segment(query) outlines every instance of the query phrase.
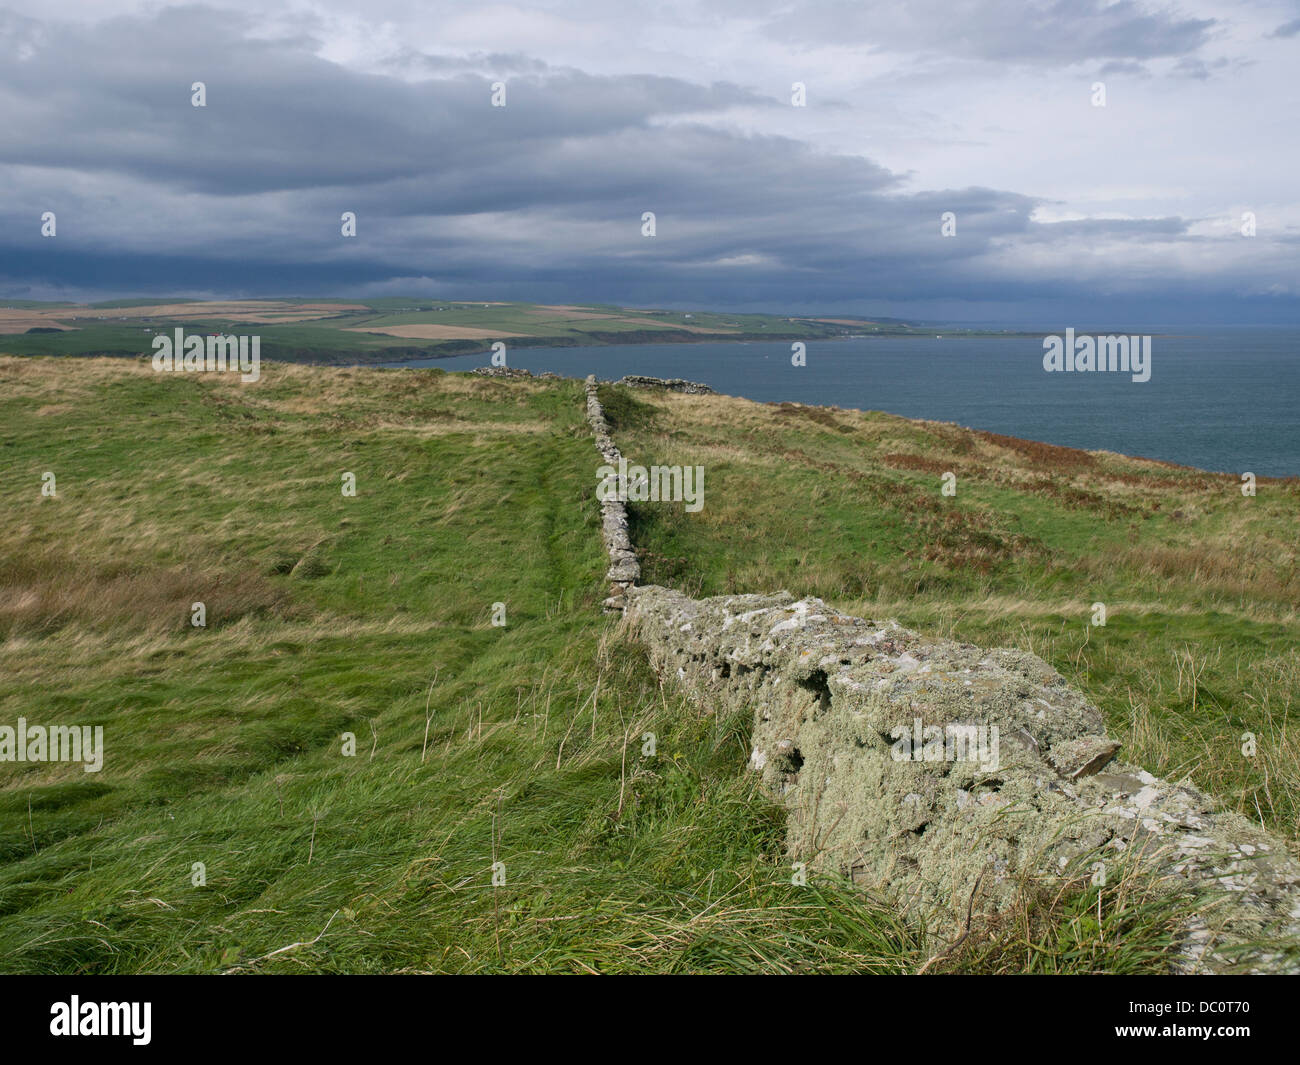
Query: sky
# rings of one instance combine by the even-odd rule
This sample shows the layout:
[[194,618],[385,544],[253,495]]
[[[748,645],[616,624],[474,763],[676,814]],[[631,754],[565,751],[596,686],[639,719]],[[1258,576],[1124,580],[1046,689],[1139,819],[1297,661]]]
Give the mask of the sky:
[[[10,0],[0,11],[0,299],[103,299],[130,296],[404,296],[844,314],[1022,325],[1300,324],[1300,1],[1174,4],[1092,0],[809,0],[438,2],[300,0],[168,5],[117,0]],[[356,214],[356,236],[343,235],[342,213]],[[193,106],[193,83],[203,82],[205,107]]]

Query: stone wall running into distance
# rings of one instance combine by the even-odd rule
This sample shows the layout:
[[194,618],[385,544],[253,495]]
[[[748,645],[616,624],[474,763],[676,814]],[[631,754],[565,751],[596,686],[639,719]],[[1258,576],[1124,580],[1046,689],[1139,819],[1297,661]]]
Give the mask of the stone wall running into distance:
[[[606,503],[602,523],[611,561],[609,611],[622,610],[628,631],[645,645],[659,676],[680,686],[708,712],[747,711],[754,715],[751,768],[788,810],[786,845],[789,860],[893,894],[934,928],[959,928],[970,911],[988,915],[1008,906],[1025,880],[1084,883],[1101,874],[1153,876],[1163,888],[1198,899],[1170,968],[1177,972],[1300,972],[1298,955],[1254,945],[1300,940],[1300,866],[1284,843],[1235,813],[1223,811],[1187,782],[1171,783],[1116,759],[1120,745],[1106,734],[1101,713],[1042,659],[1010,648],[988,650],[917,634],[896,623],[845,616],[818,599],[797,599],[786,592],[696,599],[658,586],[635,586],[639,573],[622,504]],[[587,411],[602,458],[614,466],[620,458],[599,405],[594,377],[587,380]],[[916,758],[899,749],[903,737],[912,739]]]
[[[610,559],[610,566],[606,574],[610,595],[604,602],[605,611],[617,613],[623,610],[626,592],[640,579],[640,566],[630,540],[626,504],[619,499],[607,499],[601,503],[602,515],[602,537]],[[618,469],[621,455],[609,432],[609,427],[598,399],[596,377],[592,375],[585,380],[587,419],[592,429],[597,449],[606,464]]]

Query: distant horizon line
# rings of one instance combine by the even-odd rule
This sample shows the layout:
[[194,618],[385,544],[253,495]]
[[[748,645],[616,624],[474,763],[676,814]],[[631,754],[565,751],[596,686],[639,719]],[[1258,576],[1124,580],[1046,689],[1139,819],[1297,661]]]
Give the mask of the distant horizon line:
[[45,299],[0,295],[0,309],[22,304],[33,305],[102,308],[143,300],[194,303],[265,302],[339,302],[376,303],[406,300],[453,304],[483,304],[541,306],[607,307],[644,311],[754,315],[797,319],[840,318],[869,324],[884,323],[921,327],[978,329],[1034,332],[1059,330],[1069,324],[1091,333],[1120,333],[1143,329],[1300,329],[1300,322],[1266,321],[1130,321],[1125,325],[1097,325],[1096,317],[1063,314],[1049,318],[927,318],[833,310],[744,310],[725,305],[622,302],[605,300],[584,303],[579,297],[568,297],[558,304],[537,300],[433,296],[411,292],[385,296],[329,295],[174,295],[163,292],[93,300]]

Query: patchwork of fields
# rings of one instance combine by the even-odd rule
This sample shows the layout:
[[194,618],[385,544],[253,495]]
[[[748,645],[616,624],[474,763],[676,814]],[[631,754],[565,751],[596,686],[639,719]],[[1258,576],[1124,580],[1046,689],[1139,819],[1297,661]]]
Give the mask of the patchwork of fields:
[[523,345],[581,345],[701,339],[816,339],[844,335],[853,330],[845,324],[763,315],[727,315],[714,313],[486,302],[380,299],[366,300],[115,301],[90,305],[23,303],[0,307],[0,335],[4,335],[3,351],[15,354],[104,354],[131,356],[148,352],[152,334],[182,326],[193,332],[258,333],[263,353],[271,357],[317,363],[365,363],[486,351],[497,339]]

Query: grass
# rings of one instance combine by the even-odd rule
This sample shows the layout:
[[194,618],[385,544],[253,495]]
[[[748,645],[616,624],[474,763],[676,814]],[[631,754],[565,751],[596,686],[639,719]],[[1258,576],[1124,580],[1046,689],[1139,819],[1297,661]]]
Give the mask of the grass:
[[[705,508],[689,516],[679,507],[632,506],[633,540],[643,552],[643,579],[707,595],[780,588],[824,598],[852,614],[895,618],[909,627],[981,645],[1022,647],[1044,657],[1099,705],[1129,758],[1172,779],[1189,778],[1229,806],[1292,840],[1300,837],[1300,743],[1291,713],[1300,689],[1300,569],[1294,532],[1300,481],[1263,478],[1253,499],[1242,495],[1238,478],[1102,453],[1090,453],[878,413],[762,404],[724,397],[639,394],[622,419],[620,445],[630,461],[705,465]],[[947,471],[956,474],[956,496],[940,491]],[[1092,624],[1095,603],[1106,606],[1105,627]],[[1247,732],[1255,736],[1255,755],[1242,755]]]
[[[661,690],[640,652],[614,639],[599,611],[602,560],[580,384],[526,385],[431,372],[338,371],[271,365],[257,387],[201,376],[159,379],[142,362],[0,359],[4,436],[0,720],[105,725],[105,770],[95,775],[68,764],[0,765],[0,954],[5,972],[906,970],[922,953],[918,936],[884,905],[833,885],[797,890],[781,860],[782,816],[743,773],[746,722],[708,719]],[[188,624],[194,601],[207,603],[207,628]],[[56,472],[57,497],[40,496],[42,472]],[[341,473],[356,473],[357,496],[342,496]],[[656,733],[659,754],[643,758],[644,733]],[[506,604],[506,626],[490,624],[496,602]],[[493,887],[493,861],[505,862],[505,884]],[[355,735],[355,756],[344,757],[344,733]]]
[[[1068,893],[1026,884],[1023,904],[1000,922],[929,930],[895,904],[826,879],[797,887],[783,855],[784,813],[745,771],[750,721],[707,714],[659,684],[642,653],[599,613],[604,567],[594,494],[596,465],[578,382],[498,381],[436,371],[329,369],[267,363],[256,386],[215,375],[154,375],[146,360],[0,359],[0,720],[105,726],[105,768],[0,762],[0,968],[7,972],[1150,972],[1163,967],[1181,901],[1130,875]],[[787,587],[984,642],[1031,644],[1091,690],[1151,769],[1182,767],[1253,800],[1266,822],[1293,833],[1294,587],[1286,571],[1295,487],[1263,482],[1250,511],[1217,497],[1211,476],[1104,457],[1055,472],[1051,457],[949,429],[886,417],[608,391],[610,421],[628,458],[706,464],[706,508],[688,517],[664,507],[635,514],[649,578],[703,592]],[[957,503],[939,498],[933,472],[884,463],[882,453],[961,461]],[[1243,770],[1212,750],[1249,722],[1259,729],[1259,758]],[[1122,522],[1101,520],[1074,487],[1126,508]],[[1108,627],[1087,632],[1080,621],[1095,598],[1110,604]],[[1278,564],[1233,571],[1228,553]],[[193,603],[205,603],[207,627],[190,625]],[[43,473],[56,474],[56,497],[41,496]],[[355,474],[356,496],[341,493],[343,474]],[[1194,560],[1206,584],[1179,572]]]

